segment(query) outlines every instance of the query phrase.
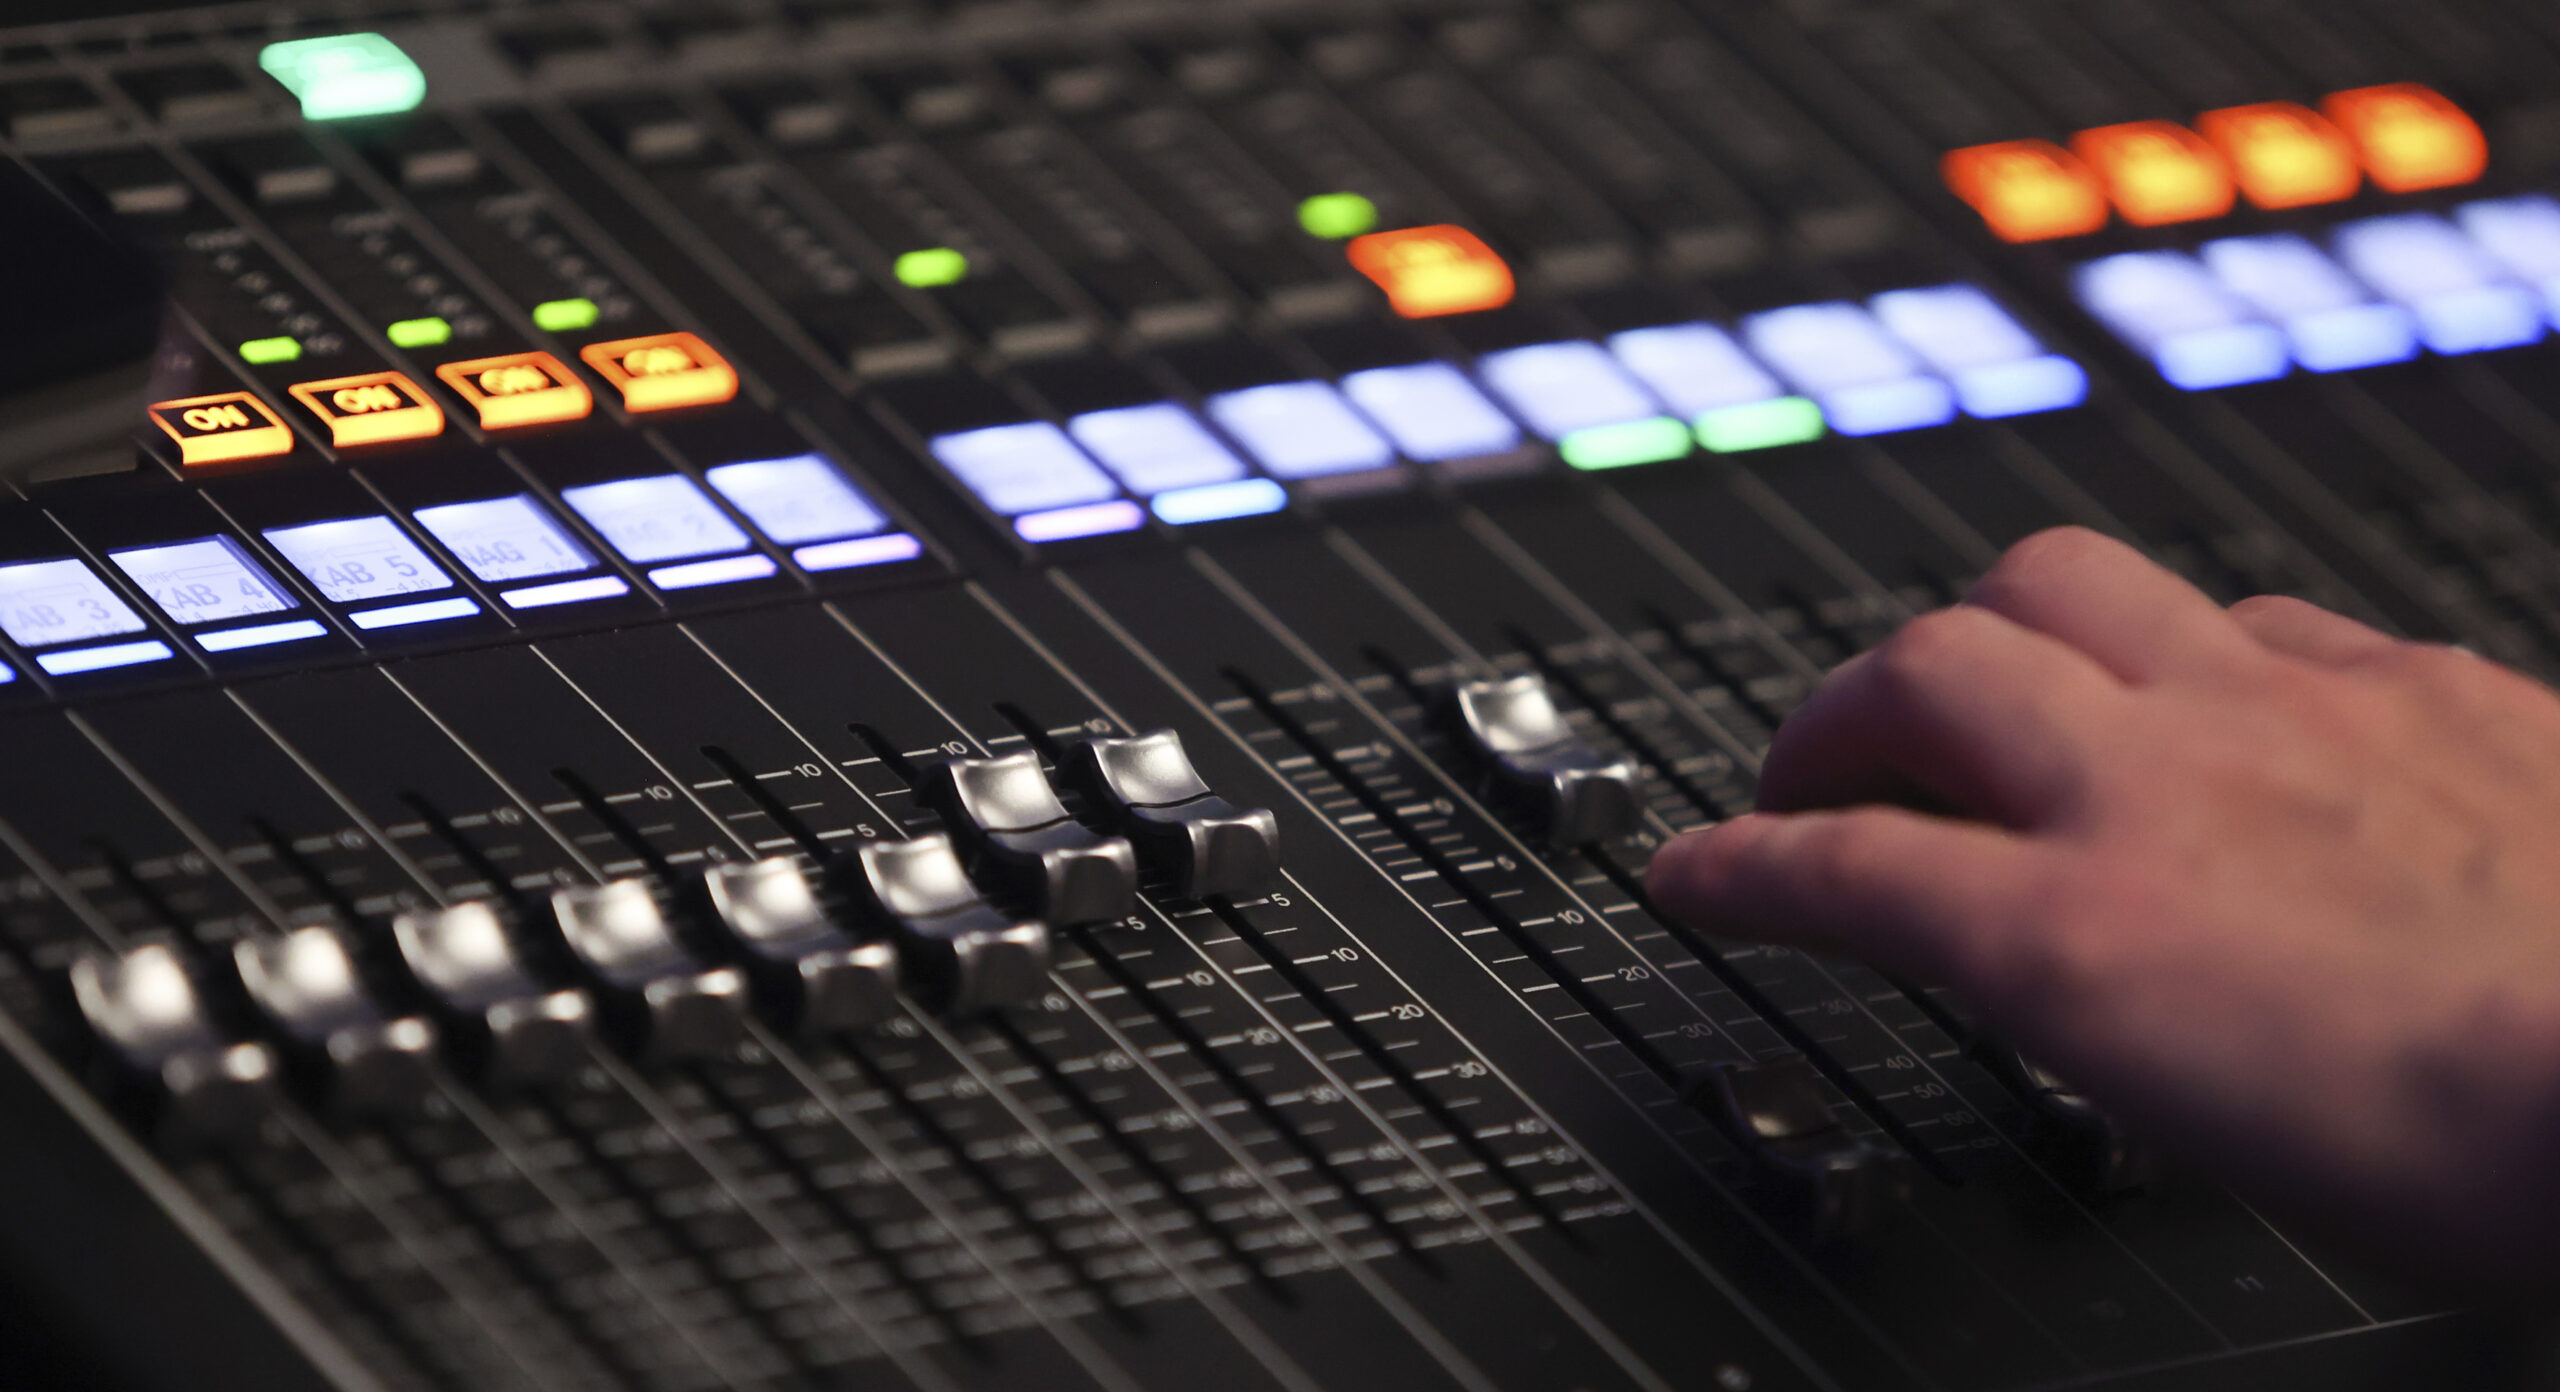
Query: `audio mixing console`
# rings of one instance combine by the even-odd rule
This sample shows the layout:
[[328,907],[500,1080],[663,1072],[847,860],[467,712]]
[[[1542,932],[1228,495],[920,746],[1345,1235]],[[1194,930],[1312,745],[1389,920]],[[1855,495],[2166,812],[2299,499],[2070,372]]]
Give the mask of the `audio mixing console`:
[[1825,670],[1966,585],[2011,540],[2068,521],[2131,538],[2220,598],[2281,591],[2552,675],[2560,641],[2560,19],[2539,0],[273,0],[119,16],[28,0],[0,22],[0,374],[0,1117],[0,1322],[20,1386],[409,1389],[1690,1389],[2483,1387],[2470,1322],[2171,1170],[1943,994],[1851,962],[1716,939],[1650,909],[1640,870],[1660,839],[1746,808],[1770,733]]

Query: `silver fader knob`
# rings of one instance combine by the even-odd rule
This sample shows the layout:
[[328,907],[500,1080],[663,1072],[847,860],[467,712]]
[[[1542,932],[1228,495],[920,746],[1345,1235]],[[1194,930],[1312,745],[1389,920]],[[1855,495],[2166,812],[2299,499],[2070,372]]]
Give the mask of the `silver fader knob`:
[[486,1032],[486,1066],[491,1076],[505,1082],[543,1082],[564,1079],[585,1061],[593,1022],[591,1002],[582,990],[546,987],[525,965],[504,913],[488,903],[466,902],[442,908],[403,912],[392,921],[395,943],[413,975],[442,1005]]
[[1051,788],[1036,755],[1027,751],[996,758],[951,760],[923,769],[923,794],[941,814],[975,870],[992,881],[999,892],[1031,905],[1049,922],[1063,924],[1115,919],[1131,913],[1136,887],[1136,857],[1127,840],[1093,832],[1076,821]]
[[704,890],[712,911],[761,966],[757,974],[777,997],[790,1023],[804,1033],[820,1034],[865,1028],[883,1022],[898,1011],[899,955],[894,944],[884,941],[855,942],[838,926],[817,886],[794,858],[777,857],[747,864],[718,866],[705,873]]
[[2030,1140],[2052,1168],[2082,1192],[2103,1197],[2143,1186],[2151,1177],[2151,1156],[2147,1149],[2127,1136],[2115,1121],[2067,1081],[2011,1048],[1995,1045],[1984,1052],[1990,1068],[2028,1103]]
[[1718,1065],[1690,1099],[1739,1142],[1762,1180],[1776,1187],[1783,1207],[1809,1239],[1818,1244],[1852,1236],[1873,1226],[1907,1195],[1908,1178],[1897,1156],[1850,1134],[1834,1115],[1813,1066],[1801,1056],[1787,1056],[1758,1063]]
[[217,1027],[181,951],[168,943],[145,943],[116,954],[90,951],[73,962],[69,975],[78,1008],[92,1030],[121,1064],[164,1089],[175,1111],[200,1129],[217,1134],[237,1132],[261,1117],[279,1075],[278,1061],[265,1043],[230,1039]]
[[1241,809],[1212,792],[1189,759],[1177,732],[1166,728],[1130,738],[1093,739],[1075,744],[1068,753],[1067,771],[1086,795],[1135,846],[1140,860],[1151,872],[1173,878],[1182,898],[1248,898],[1262,893],[1279,875],[1277,819],[1269,809]]
[[676,923],[649,881],[623,878],[598,885],[564,887],[553,892],[551,905],[572,952],[625,1005],[636,1006],[629,1031],[648,1055],[661,1058],[698,1058],[722,1053],[741,1037],[749,985],[742,971],[702,961],[679,937]]
[[432,1062],[438,1034],[431,1020],[387,1011],[368,988],[349,940],[336,924],[315,922],[275,936],[244,940],[234,944],[233,962],[253,1004],[284,1036],[327,1059],[330,1094],[339,1105],[358,1111],[401,1110],[415,1104],[433,1085]]
[[1037,998],[1045,990],[1052,947],[1048,929],[1040,923],[1014,920],[988,903],[973,885],[947,837],[936,834],[908,841],[864,844],[842,878],[861,912],[890,928],[898,938],[910,984],[927,1003],[952,1015],[968,1015]]
[[1594,841],[1608,841],[1634,831],[1641,817],[1641,771],[1633,760],[1607,758],[1586,744],[1567,723],[1542,677],[1532,674],[1499,680],[1467,682],[1456,687],[1450,703],[1459,732],[1486,767],[1499,800],[1514,804],[1538,825],[1550,850],[1567,850]]

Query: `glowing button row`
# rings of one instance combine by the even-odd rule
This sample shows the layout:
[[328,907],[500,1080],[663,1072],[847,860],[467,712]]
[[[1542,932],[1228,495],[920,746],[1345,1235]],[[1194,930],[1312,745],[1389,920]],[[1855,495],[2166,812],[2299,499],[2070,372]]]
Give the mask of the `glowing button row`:
[[[732,399],[739,383],[734,369],[698,336],[679,332],[588,345],[580,357],[621,394],[626,410],[639,413],[715,404]],[[485,430],[503,430],[581,419],[593,410],[593,393],[565,364],[549,353],[534,351],[445,364],[435,374],[473,410]],[[433,437],[446,425],[443,409],[411,378],[394,370],[293,384],[287,392],[329,429],[333,446],[346,448]],[[292,447],[292,433],[258,397],[245,391],[162,402],[149,408],[154,423],[178,446],[183,463],[196,466],[286,454]]]
[[2082,303],[2130,345],[2147,354],[2172,385],[2198,390],[2271,380],[2298,366],[2319,373],[2406,361],[2424,350],[2447,356],[2533,344],[2560,318],[2560,200],[2528,195],[2461,204],[2449,217],[2414,212],[2350,221],[2318,240],[2290,233],[2213,240],[2190,253],[2163,249],[2104,256],[2076,268],[2073,285]]
[[2189,128],[2171,120],[2144,120],[2082,130],[2064,147],[2043,139],[2014,140],[1950,151],[1941,164],[1948,189],[1974,207],[1997,236],[2014,243],[2083,235],[2103,229],[2113,207],[2130,225],[2155,226],[2213,218],[2229,212],[2241,195],[2258,208],[2283,210],[2351,198],[2366,177],[2385,192],[2402,193],[2473,183],[2488,167],[2488,143],[2478,124],[2457,105],[2425,85],[2402,83],[2332,93],[2317,110],[2291,102],[2269,102],[2205,112]]
[[[206,653],[229,653],[327,638],[330,630],[237,539],[212,534],[107,552],[107,558],[173,625]],[[472,618],[485,611],[409,530],[378,512],[264,530],[263,539],[356,629],[369,632]],[[679,590],[774,577],[781,567],[689,477],[669,473],[564,489],[561,497],[614,549],[662,589]],[[924,549],[820,455],[723,463],[706,471],[709,486],[810,573],[914,560]],[[632,589],[535,497],[520,493],[418,509],[414,520],[508,608],[535,609],[624,596]],[[84,559],[65,557],[0,565],[0,634],[29,652],[36,668],[57,677],[173,660],[179,649],[150,636],[143,614]],[[0,685],[17,680],[17,670],[0,662]]]
[[[1510,347],[1479,356],[1473,376],[1448,362],[1422,362],[1353,371],[1339,381],[1283,381],[1210,395],[1204,403],[1207,423],[1171,401],[1099,410],[1066,419],[985,426],[932,437],[928,447],[941,466],[1028,542],[1047,542],[1136,529],[1148,514],[1180,526],[1275,512],[1289,505],[1286,483],[1387,468],[1401,458],[1428,464],[1502,460],[1534,433],[1576,470],[1602,469],[1802,442],[1831,430],[1859,436],[1945,425],[1960,413],[1987,420],[2071,407],[2086,397],[2087,376],[2075,362],[2051,352],[1980,288],[1960,283],[1887,292],[1868,299],[1799,305],[1745,316],[1736,335],[1702,322],[1624,330],[1603,342],[1567,340]],[[1267,476],[1256,478],[1231,441]]]

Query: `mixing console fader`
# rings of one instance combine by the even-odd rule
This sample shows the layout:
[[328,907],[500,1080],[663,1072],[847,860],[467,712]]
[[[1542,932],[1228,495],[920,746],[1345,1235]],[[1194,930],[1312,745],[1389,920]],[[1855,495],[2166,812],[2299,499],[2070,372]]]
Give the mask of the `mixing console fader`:
[[1655,912],[1642,868],[1665,838],[1746,810],[1772,734],[1829,669],[1962,590],[2013,540],[2069,523],[2132,540],[2220,599],[2283,592],[2552,676],[2560,667],[2560,23],[2542,0],[1164,0],[406,0],[141,6],[20,0],[0,41],[0,1117],[0,1381],[52,1388],[584,1389],[1600,1392],[2491,1387],[2492,1331],[2169,1167],[1942,991],[1849,961],[1728,940]]

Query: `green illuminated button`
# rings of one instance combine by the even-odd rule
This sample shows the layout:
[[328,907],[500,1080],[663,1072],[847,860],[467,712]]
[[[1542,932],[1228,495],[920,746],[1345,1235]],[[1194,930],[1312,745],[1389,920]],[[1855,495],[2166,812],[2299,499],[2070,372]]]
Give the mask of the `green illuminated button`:
[[1759,449],[1818,439],[1826,427],[1820,409],[1812,400],[1798,396],[1787,396],[1709,411],[1697,417],[1693,424],[1699,442],[1709,451],[1728,453]]
[[917,288],[931,288],[951,285],[963,279],[969,270],[965,254],[955,249],[939,247],[908,251],[898,256],[892,269],[900,283]]
[[425,317],[394,322],[386,327],[386,336],[393,345],[405,349],[442,345],[452,338],[452,328],[448,321],[440,317]]
[[570,298],[544,302],[533,307],[531,317],[538,328],[546,332],[573,332],[591,327],[598,321],[600,310],[593,300],[585,298]]
[[1556,443],[1561,457],[1572,467],[1583,470],[1600,470],[1674,459],[1690,453],[1692,438],[1688,428],[1672,417],[1660,416],[1621,423],[1589,427],[1566,434]]
[[1303,200],[1298,207],[1298,217],[1301,227],[1312,236],[1338,240],[1362,235],[1376,229],[1379,214],[1373,202],[1362,195],[1347,192],[1316,195]]
[[355,33],[274,43],[262,49],[258,64],[298,99],[305,120],[324,120],[402,112],[420,105],[427,85],[419,66],[388,39],[377,33]]
[[247,363],[261,365],[297,361],[302,353],[302,345],[294,338],[286,335],[245,341],[238,346],[238,355]]

